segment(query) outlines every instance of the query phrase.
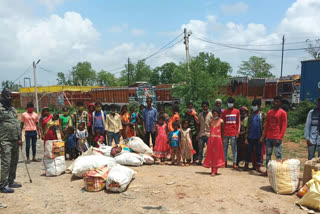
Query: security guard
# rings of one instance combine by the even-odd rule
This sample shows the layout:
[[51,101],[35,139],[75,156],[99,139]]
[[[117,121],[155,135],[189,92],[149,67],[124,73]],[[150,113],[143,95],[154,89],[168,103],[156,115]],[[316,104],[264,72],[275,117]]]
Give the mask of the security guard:
[[0,192],[5,193],[12,193],[15,191],[11,188],[18,188],[22,185],[14,182],[16,175],[16,171],[19,158],[19,145],[22,146],[21,133],[20,124],[17,118],[18,116],[16,110],[12,105],[12,92],[5,87],[2,92],[2,98],[0,101],[0,141],[1,163]]

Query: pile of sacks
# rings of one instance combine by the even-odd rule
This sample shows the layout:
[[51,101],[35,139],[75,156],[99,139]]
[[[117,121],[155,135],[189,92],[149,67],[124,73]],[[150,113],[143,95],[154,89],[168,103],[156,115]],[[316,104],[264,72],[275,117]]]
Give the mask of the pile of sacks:
[[88,191],[98,191],[106,189],[112,192],[121,192],[125,191],[136,173],[135,171],[125,166],[140,166],[144,164],[153,164],[155,160],[151,157],[152,151],[139,137],[132,137],[127,143],[126,145],[121,145],[114,147],[102,145],[98,148],[91,148],[79,157],[68,167],[67,171],[71,172],[75,176],[84,179],[85,189]]
[[65,159],[65,144],[63,141],[55,140],[49,140],[45,142],[44,148],[45,148],[43,160],[44,165],[45,169],[45,175],[49,177],[52,176],[56,176],[60,175],[65,172],[66,168]]

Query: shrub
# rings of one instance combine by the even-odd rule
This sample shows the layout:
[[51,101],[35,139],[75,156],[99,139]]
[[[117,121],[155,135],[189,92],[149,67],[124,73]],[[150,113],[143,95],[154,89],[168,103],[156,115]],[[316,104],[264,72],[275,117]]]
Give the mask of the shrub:
[[299,124],[300,125],[306,124],[305,123],[308,113],[310,110],[315,108],[316,106],[316,104],[309,101],[302,101],[297,107],[293,109],[288,112],[288,127],[294,128],[298,128]]

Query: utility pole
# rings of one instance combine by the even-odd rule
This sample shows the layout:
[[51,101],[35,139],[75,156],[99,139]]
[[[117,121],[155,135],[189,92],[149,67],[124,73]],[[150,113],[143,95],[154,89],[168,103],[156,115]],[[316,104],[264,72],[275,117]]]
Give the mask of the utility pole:
[[187,69],[187,70],[190,77],[191,79],[190,68],[190,62],[189,47],[189,39],[191,32],[187,32],[187,30],[188,29],[184,28],[184,41],[186,52]]
[[33,67],[34,75],[34,79],[35,95],[36,105],[37,113],[39,113],[39,109],[38,98],[37,88],[36,73],[36,65],[40,62],[40,58],[37,62],[36,64],[33,60]]
[[281,66],[281,71],[280,78],[282,78],[283,70],[283,62],[284,50],[285,36],[286,35],[283,35],[282,40],[282,51]]
[[129,79],[130,77],[129,76],[130,72],[129,74],[130,70],[129,69],[130,64],[130,60],[128,56],[128,67],[127,68],[128,72],[127,70],[128,74],[128,88],[130,84]]

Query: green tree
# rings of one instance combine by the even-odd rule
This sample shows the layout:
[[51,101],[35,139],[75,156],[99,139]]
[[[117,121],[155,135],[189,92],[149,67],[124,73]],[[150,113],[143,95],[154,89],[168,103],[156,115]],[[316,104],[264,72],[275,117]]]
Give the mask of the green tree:
[[96,72],[92,69],[91,64],[91,63],[86,61],[84,62],[78,62],[76,66],[72,67],[71,76],[73,85],[90,86],[95,84],[96,82]]
[[227,79],[228,75],[231,71],[231,66],[226,62],[221,61],[219,58],[215,58],[214,54],[204,53],[199,53],[199,55],[191,58],[190,69],[190,74],[188,74],[186,64],[182,62],[175,71],[174,76],[181,81],[173,90],[175,96],[181,98],[186,102],[191,100],[194,102],[199,102],[203,100],[209,100],[218,94],[220,88],[226,84]]
[[274,76],[270,71],[273,67],[271,64],[267,63],[265,58],[261,57],[253,56],[251,56],[248,61],[242,61],[242,63],[239,67],[238,74],[251,77],[274,77]]
[[133,82],[142,81],[149,81],[151,76],[152,70],[150,66],[146,64],[144,60],[139,60],[136,64],[133,72],[131,72],[132,74],[132,80]]
[[72,83],[69,78],[66,77],[65,73],[61,72],[58,72],[57,76],[58,76],[56,80],[57,80],[59,86],[60,85],[72,85]]
[[313,41],[309,39],[307,39],[306,42],[308,44],[308,48],[306,49],[306,53],[307,52],[315,59],[319,59],[320,57],[320,39],[316,39]]
[[2,81],[1,85],[2,85],[3,88],[7,88],[11,90],[11,91],[15,91],[15,92],[19,91],[19,90],[22,86],[18,84],[16,84],[12,81],[6,80],[7,81]]
[[159,70],[155,69],[153,69],[150,76],[149,83],[154,86],[157,85],[161,84],[160,83],[160,77]]
[[101,71],[97,73],[97,81],[99,85],[104,86],[118,86],[118,80],[115,76],[115,75],[109,72],[107,72],[103,70],[101,70]]

